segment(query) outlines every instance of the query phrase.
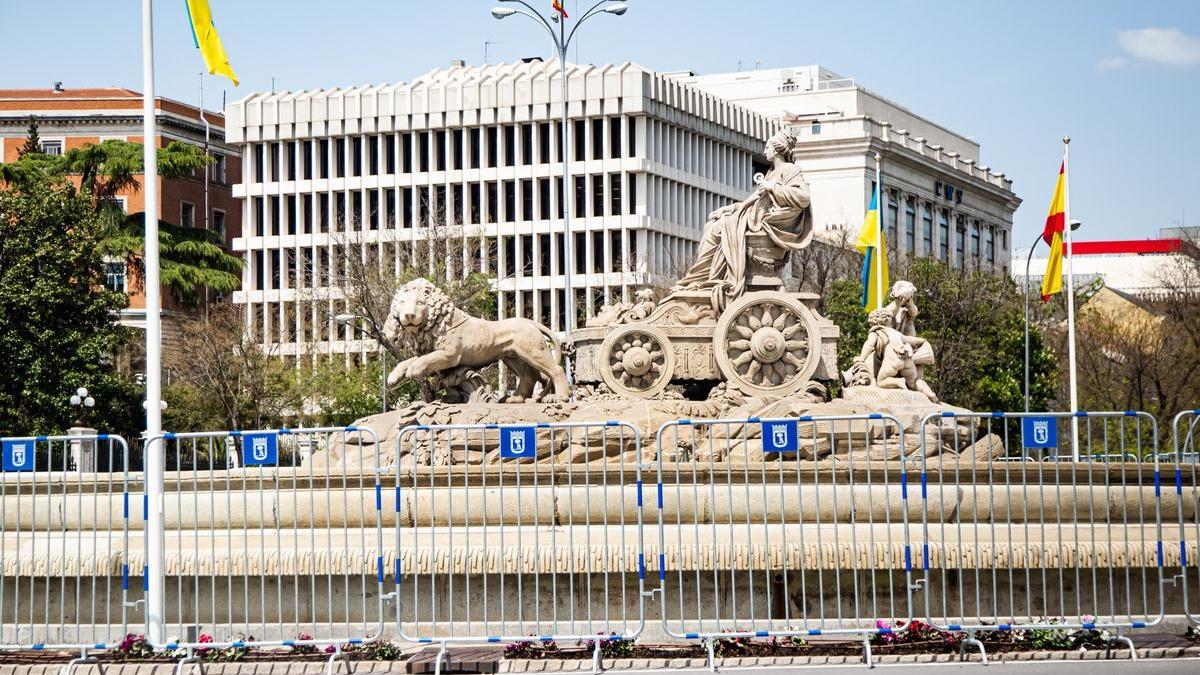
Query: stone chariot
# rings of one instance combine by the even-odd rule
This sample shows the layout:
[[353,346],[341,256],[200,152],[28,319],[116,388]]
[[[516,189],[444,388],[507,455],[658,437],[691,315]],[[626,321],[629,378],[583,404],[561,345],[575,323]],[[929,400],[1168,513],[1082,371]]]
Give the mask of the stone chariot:
[[786,291],[780,271],[788,254],[764,233],[749,233],[746,237],[748,265],[745,292],[726,303],[719,285],[710,290],[678,289],[658,304],[647,298],[636,304],[607,308],[574,334],[576,383],[602,385],[618,396],[652,399],[663,397],[670,385],[715,385],[721,381],[749,396],[779,398],[805,389],[813,382],[829,381],[838,377],[836,362],[839,328],[817,312],[818,294]]

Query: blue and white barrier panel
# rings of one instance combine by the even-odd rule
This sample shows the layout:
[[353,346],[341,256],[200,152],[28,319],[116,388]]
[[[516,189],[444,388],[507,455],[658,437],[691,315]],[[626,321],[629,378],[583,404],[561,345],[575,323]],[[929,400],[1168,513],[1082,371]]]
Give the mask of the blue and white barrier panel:
[[909,487],[902,459],[907,452],[904,428],[899,419],[883,414],[673,421],[657,431],[657,481],[655,503],[659,527],[657,559],[663,631],[675,637],[711,641],[718,638],[847,635],[866,640],[874,634],[903,631],[912,619],[913,546],[909,524],[919,495]]
[[974,635],[985,631],[1025,629],[1099,629],[1115,631],[1116,639],[1129,643],[1120,631],[1156,625],[1164,617],[1164,564],[1176,564],[1174,552],[1165,550],[1161,514],[1164,483],[1157,454],[1158,428],[1153,415],[1129,412],[929,414],[922,420],[920,489],[924,542],[919,561],[924,574],[924,617],[937,628],[968,633],[968,642],[982,648]]
[[164,640],[157,648],[188,650],[246,646],[340,647],[374,640],[382,636],[384,623],[384,556],[380,449],[377,436],[369,427],[336,427],[164,434],[147,442],[147,452],[163,452],[166,469],[162,499],[164,549],[161,569],[149,569],[149,575],[163,574],[165,603]]
[[113,434],[2,438],[2,470],[0,474],[0,649],[77,649],[84,653],[115,648],[126,634],[129,610],[126,604],[129,582],[129,524],[131,505],[127,441]]
[[643,598],[645,567],[643,551],[641,437],[633,424],[614,421],[591,423],[535,423],[408,426],[400,431],[396,446],[395,489],[384,502],[396,512],[395,547],[398,555],[389,571],[396,591],[396,620],[401,638],[415,642],[497,642],[600,639],[596,641],[636,638],[644,624]]
[[1170,474],[1169,487],[1165,488],[1169,496],[1173,493],[1176,503],[1175,513],[1179,529],[1176,538],[1181,570],[1184,611],[1189,620],[1195,625],[1200,625],[1200,465],[1200,409],[1181,412],[1174,417],[1172,426],[1173,450],[1163,456],[1163,471]]

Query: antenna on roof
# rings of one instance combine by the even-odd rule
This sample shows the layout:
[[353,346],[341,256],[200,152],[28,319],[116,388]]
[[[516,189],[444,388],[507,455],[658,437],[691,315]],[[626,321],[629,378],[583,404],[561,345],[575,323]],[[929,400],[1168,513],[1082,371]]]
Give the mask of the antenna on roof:
[[502,42],[494,41],[484,41],[483,60],[483,64],[485,65],[489,64],[489,49],[491,46],[503,44]]

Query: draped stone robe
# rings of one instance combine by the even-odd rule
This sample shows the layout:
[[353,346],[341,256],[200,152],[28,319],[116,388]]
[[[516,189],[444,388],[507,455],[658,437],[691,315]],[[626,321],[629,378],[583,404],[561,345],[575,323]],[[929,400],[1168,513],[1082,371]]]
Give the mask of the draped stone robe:
[[810,201],[808,187],[797,165],[784,163],[765,174],[765,180],[775,182],[770,188],[759,187],[745,200],[726,209],[719,209],[711,214],[695,262],[677,284],[676,289],[698,290],[722,286],[726,297],[733,298],[741,295],[745,288],[748,256],[746,238],[749,233],[765,233],[775,244],[789,253],[807,246],[811,240],[812,230],[808,208]]

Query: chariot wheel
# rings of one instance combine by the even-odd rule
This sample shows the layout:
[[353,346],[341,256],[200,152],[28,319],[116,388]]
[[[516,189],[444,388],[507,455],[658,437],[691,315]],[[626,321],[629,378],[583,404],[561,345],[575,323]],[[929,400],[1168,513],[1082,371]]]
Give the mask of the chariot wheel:
[[820,333],[815,317],[800,300],[778,292],[768,291],[747,294],[730,304],[718,320],[713,337],[715,358],[719,369],[730,384],[746,394],[758,396],[783,396],[797,391],[807,383],[819,365],[821,344]]
[[673,348],[660,328],[647,324],[629,324],[617,328],[604,339],[596,356],[596,366],[604,382],[613,393],[642,398],[654,398],[663,392],[672,378],[675,362]]

